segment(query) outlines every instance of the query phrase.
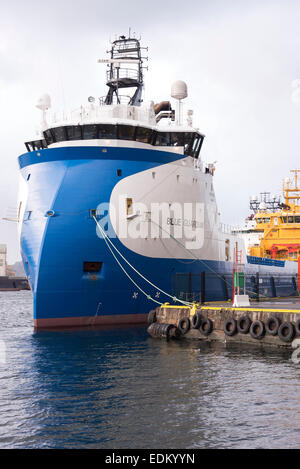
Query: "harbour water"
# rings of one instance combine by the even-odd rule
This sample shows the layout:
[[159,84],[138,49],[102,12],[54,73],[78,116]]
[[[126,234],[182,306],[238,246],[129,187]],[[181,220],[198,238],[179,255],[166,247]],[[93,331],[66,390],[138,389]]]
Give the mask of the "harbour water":
[[107,330],[94,329],[34,332],[32,324],[32,301],[30,291],[0,293],[0,332],[1,348],[0,379],[0,448],[147,448],[300,448],[300,366],[292,362],[288,351],[268,350],[184,341],[168,342],[149,338],[144,327]]

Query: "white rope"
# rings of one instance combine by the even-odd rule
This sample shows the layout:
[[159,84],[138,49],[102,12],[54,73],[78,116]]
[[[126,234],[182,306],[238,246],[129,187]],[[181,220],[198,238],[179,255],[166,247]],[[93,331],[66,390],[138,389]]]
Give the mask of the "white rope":
[[[172,239],[173,239],[182,247],[188,252],[197,260],[207,267],[211,272],[223,280],[227,286],[228,287],[232,288],[233,287],[233,283],[229,283],[225,278],[216,271],[210,267],[207,263],[194,254],[192,251],[187,248],[178,240],[170,233],[166,230],[159,224],[151,220],[151,223],[155,224],[157,226],[163,231],[164,231],[169,234]],[[256,292],[248,289],[244,290],[248,293],[256,294]],[[267,297],[262,294],[260,296],[265,298],[269,298]]]
[[[156,285],[154,284],[136,269],[122,254],[117,248],[111,240],[106,234],[99,223],[98,223],[97,219],[94,215],[93,217],[104,239],[110,243],[110,244],[120,256],[129,266],[131,268],[144,280],[157,290],[173,300],[174,302],[178,302],[187,306],[193,306],[193,303],[183,301],[179,299],[175,296],[171,295],[160,288]],[[158,303],[161,304],[163,303]]]
[[106,238],[104,236],[104,240],[111,253],[118,264],[122,270],[130,280],[136,287],[136,288],[144,294],[147,298],[147,299],[152,301],[160,305],[164,304],[160,302],[151,297],[151,295],[147,294],[132,278],[124,268],[115,255],[108,243]]

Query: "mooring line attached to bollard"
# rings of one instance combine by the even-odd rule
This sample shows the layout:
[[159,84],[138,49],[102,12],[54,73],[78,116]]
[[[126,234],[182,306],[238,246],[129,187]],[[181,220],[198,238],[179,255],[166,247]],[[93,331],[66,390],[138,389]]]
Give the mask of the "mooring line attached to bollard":
[[154,284],[136,269],[122,254],[117,248],[111,240],[106,234],[98,222],[98,221],[94,215],[93,217],[103,237],[113,256],[117,262],[124,272],[128,277],[141,292],[148,298],[160,305],[164,304],[154,299],[140,288],[134,281],[123,267],[119,261],[116,257],[109,245],[110,244],[126,263],[142,278],[153,287],[176,302],[176,301],[186,306],[191,307],[195,304],[183,301],[172,295],[166,292]]

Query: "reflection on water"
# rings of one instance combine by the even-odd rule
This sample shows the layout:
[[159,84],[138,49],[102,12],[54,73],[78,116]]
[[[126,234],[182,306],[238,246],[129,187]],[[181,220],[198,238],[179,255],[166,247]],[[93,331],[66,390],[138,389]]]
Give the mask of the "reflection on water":
[[294,448],[300,446],[300,396],[299,379],[300,365],[292,364],[289,352],[269,350],[265,351],[236,346],[228,348],[220,344],[202,344],[198,342],[165,342],[148,337],[144,328],[109,330],[94,329],[34,332],[32,326],[30,292],[0,293],[0,340],[5,340],[7,364],[0,364],[0,448],[175,448],[279,448]]

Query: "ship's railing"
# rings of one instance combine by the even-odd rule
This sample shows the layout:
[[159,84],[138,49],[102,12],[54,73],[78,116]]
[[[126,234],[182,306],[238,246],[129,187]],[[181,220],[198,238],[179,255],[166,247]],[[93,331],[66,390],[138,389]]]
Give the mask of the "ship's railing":
[[[177,273],[172,276],[172,293],[181,300],[186,301],[199,302],[201,303],[219,301],[227,301],[232,299],[233,287],[233,276],[231,272],[213,272],[204,271],[197,273]],[[282,297],[299,297],[298,282],[298,276],[296,273],[287,275],[274,273],[270,274],[262,274],[258,272],[244,275],[245,285],[245,293],[249,295],[250,299],[257,301],[263,301],[269,298]],[[240,294],[244,294],[244,287],[240,287]],[[242,269],[244,272],[245,265]]]
[[[118,99],[114,94],[112,104],[114,105],[121,104],[128,105],[131,99],[131,96],[127,95],[118,95]],[[99,102],[100,106],[105,106],[106,104],[107,106],[106,101],[107,96],[106,95],[104,96],[99,97]],[[119,98],[119,103],[118,101]]]
[[225,234],[232,234],[232,233],[234,230],[236,228],[228,224],[220,223],[219,227],[219,231],[220,231]]
[[131,80],[138,81],[139,79],[139,70],[126,68],[113,68],[112,70],[108,70],[106,73],[107,79],[108,82],[114,80],[130,79]]
[[149,107],[144,106],[140,107],[128,106],[129,96],[122,95],[120,104],[116,103],[115,98],[112,105],[105,105],[105,97],[101,97],[101,101],[99,103],[92,103],[86,106],[80,106],[80,107],[68,112],[64,111],[49,113],[47,120],[49,125],[48,126],[60,124],[65,125],[83,124],[91,122],[101,122],[107,119],[115,118],[124,119],[131,119],[152,125],[154,124],[153,110]]
[[16,207],[7,207],[4,214],[2,218],[3,220],[17,222],[19,221],[19,217],[18,208]]

